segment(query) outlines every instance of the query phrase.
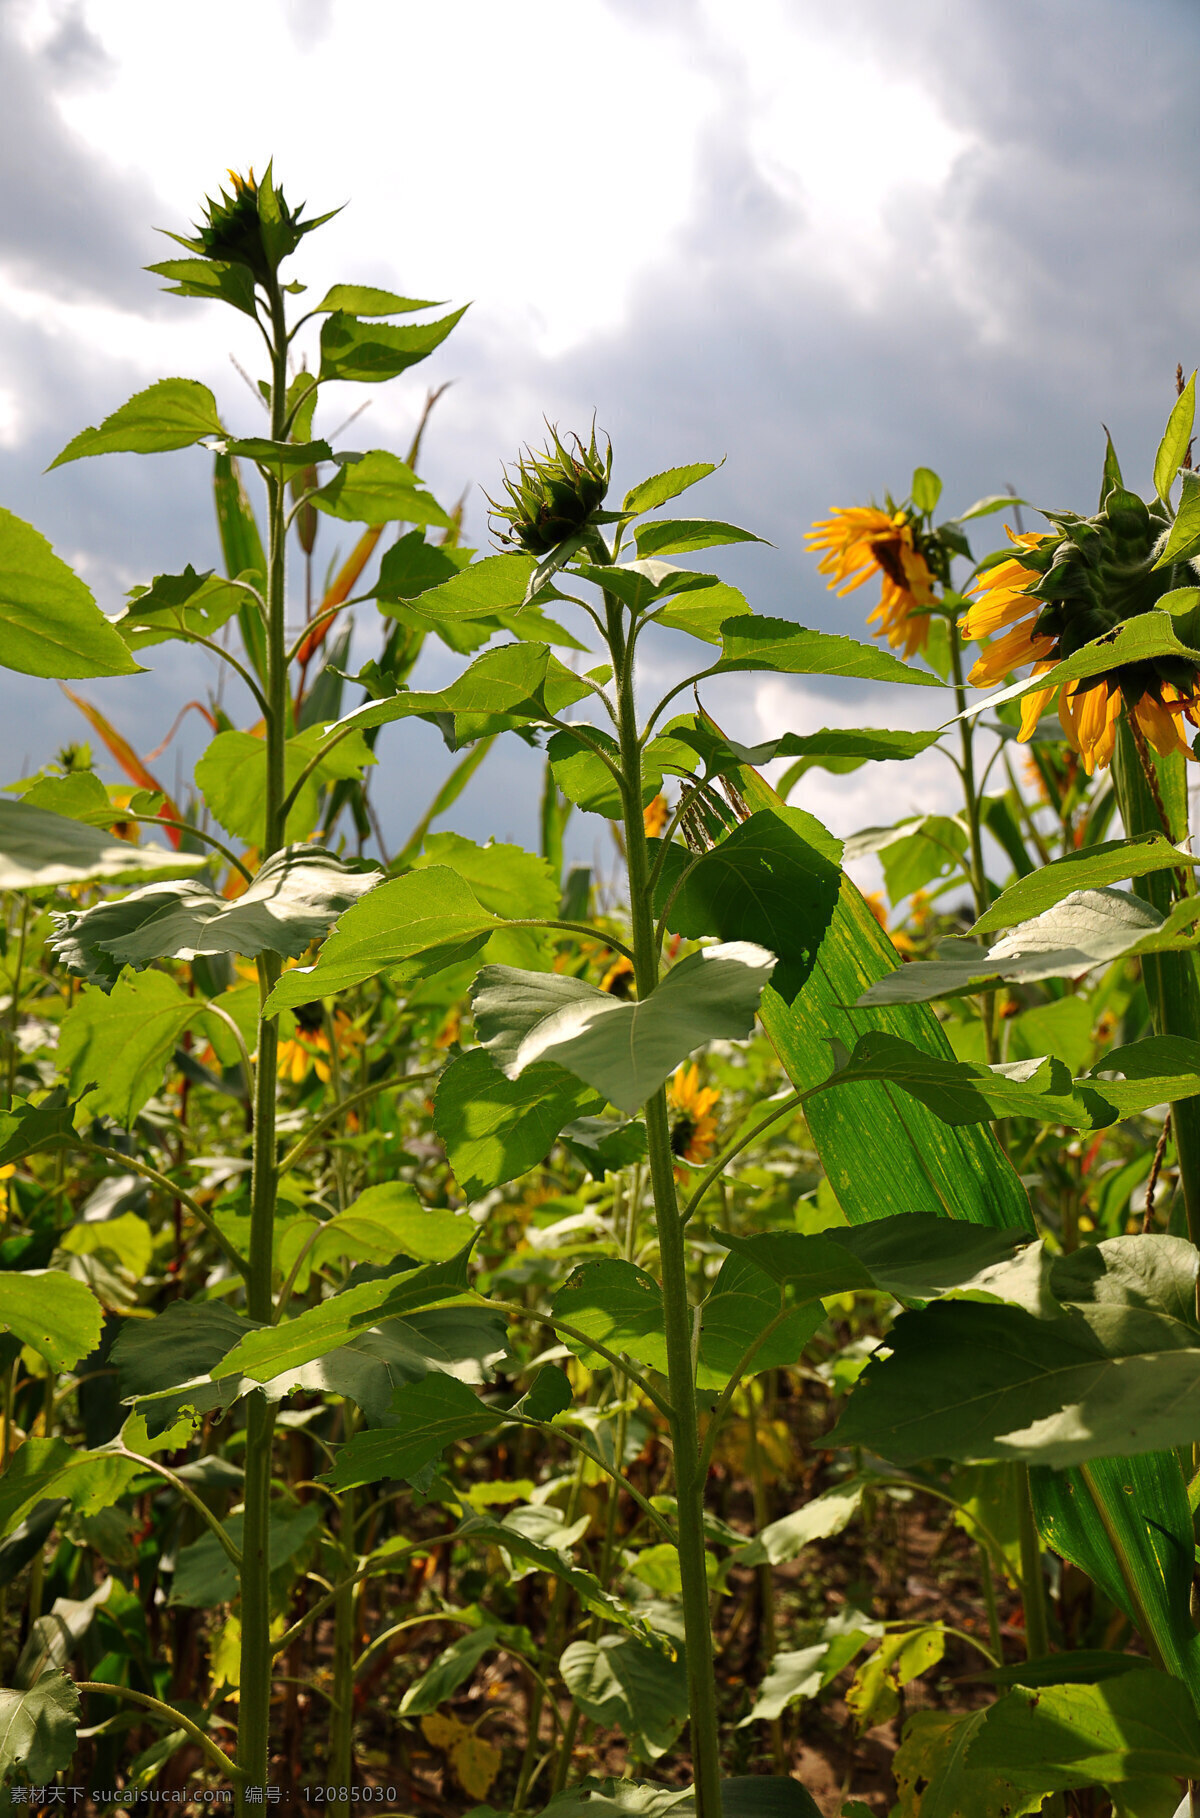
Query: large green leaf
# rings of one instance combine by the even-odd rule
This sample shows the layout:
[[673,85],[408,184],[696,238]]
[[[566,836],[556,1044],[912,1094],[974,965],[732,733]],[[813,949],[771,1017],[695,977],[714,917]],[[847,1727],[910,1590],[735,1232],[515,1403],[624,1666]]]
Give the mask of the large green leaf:
[[774,955],[749,941],[702,949],[675,965],[646,999],[636,1003],[622,1001],[566,974],[523,972],[507,966],[482,967],[472,990],[476,1032],[506,1076],[513,1080],[537,1060],[553,1060],[586,1081],[627,1114],[636,1111],[695,1048],[714,1039],[740,1039],[750,1034],[762,989],[775,963]]
[[347,727],[362,731],[405,717],[424,717],[438,723],[452,748],[520,724],[541,723],[591,692],[543,643],[522,642],[491,649],[475,660],[457,680],[440,692],[404,691],[392,697],[364,705],[338,723],[335,732]]
[[440,305],[435,301],[404,297],[386,290],[366,286],[335,284],[327,292],[321,302],[315,306],[314,313],[331,313],[339,311],[365,317],[412,313]]
[[866,645],[844,636],[809,630],[788,620],[755,616],[727,619],[722,626],[722,653],[714,672],[767,671],[795,674],[816,674],[942,687],[940,679],[931,673],[913,668],[876,646]]
[[[488,556],[463,568],[456,564],[457,572],[438,573],[435,565],[425,588],[409,591],[409,562],[401,571],[402,586],[393,578],[396,574],[395,551],[389,551],[382,561],[377,593],[381,599],[394,598],[413,599],[419,597],[420,610],[432,619],[466,620],[491,617],[498,612],[522,606],[537,566],[534,558],[517,552]],[[421,560],[427,565],[432,551],[426,551]]]
[[150,453],[181,449],[224,433],[212,392],[197,381],[179,378],[165,378],[138,393],[102,421],[99,427],[85,429],[73,438],[51,464],[51,468],[79,458],[114,452]]
[[165,1068],[183,1031],[203,1015],[205,1001],[189,996],[170,975],[158,970],[138,975],[124,974],[109,993],[95,987],[81,994],[63,1021],[58,1052],[59,1063],[76,1097],[90,1087],[85,1106],[92,1115],[109,1115],[128,1128],[149,1098],[161,1087]]
[[388,1319],[418,1312],[459,1300],[466,1294],[468,1246],[447,1262],[432,1264],[345,1288],[318,1305],[266,1329],[246,1334],[210,1372],[215,1382],[230,1376],[244,1376],[261,1384],[296,1369]]
[[321,359],[319,377],[322,382],[336,379],[375,383],[391,379],[428,357],[449,334],[465,312],[465,307],[430,323],[396,327],[364,319],[340,309],[334,311],[322,326],[320,340]]
[[1154,1037],[1111,1051],[1105,1058],[1101,1077],[1072,1080],[1067,1066],[1051,1057],[987,1065],[932,1056],[892,1035],[865,1035],[827,1083],[832,1090],[864,1080],[887,1080],[903,1088],[948,1124],[969,1124],[1007,1116],[1023,1116],[1083,1129],[1102,1128],[1155,1106],[1200,1094],[1200,1043],[1177,1037]]
[[[1133,1458],[1093,1459],[1085,1478],[1080,1471],[1037,1466],[1030,1469],[1029,1482],[1038,1527],[1044,1544],[1088,1574],[1137,1627],[1148,1621],[1152,1639],[1169,1669],[1188,1684],[1194,1699],[1200,1700],[1200,1638],[1190,1617],[1189,1603],[1194,1567],[1193,1523],[1184,1475],[1176,1451],[1147,1453]],[[1119,1545],[1125,1569],[1135,1580],[1137,1606],[1131,1598],[1113,1542]]]
[[377,449],[343,466],[310,500],[314,506],[332,517],[373,526],[401,520],[419,526],[451,527],[451,520],[422,485],[413,470],[392,453]]
[[1200,898],[1189,897],[1177,902],[1166,917],[1136,894],[1109,888],[1074,891],[1045,912],[1017,926],[990,947],[967,938],[939,942],[936,959],[906,966],[901,973],[878,981],[856,1000],[859,1007],[919,1002],[991,988],[1000,983],[1031,983],[1058,976],[1076,977],[1121,958],[1193,949],[1200,943]]
[[1200,1428],[1195,1409],[1200,1363],[1195,1330],[1168,1316],[1120,1302],[1076,1303],[1060,1318],[1036,1318],[1019,1306],[946,1299],[920,1313],[903,1314],[889,1334],[889,1357],[869,1365],[835,1434],[839,1444],[865,1445],[900,1464],[936,1455],[971,1462],[1010,1458],[1059,1468],[1091,1459],[1156,1451],[1192,1442]]
[[1042,1791],[1069,1790],[1092,1784],[1105,1788],[1154,1775],[1200,1778],[1200,1721],[1185,1686],[1167,1674],[1140,1669],[1093,1685],[1061,1685],[1030,1689],[1015,1687],[992,1707],[968,1754],[971,1768],[1002,1772],[1019,1785]]
[[[1032,1218],[1025,1189],[988,1128],[950,1129],[923,1106],[885,1082],[871,1082],[814,1098],[807,1108],[807,1122],[831,1186],[852,1224],[930,1207],[945,1217],[1032,1231]],[[899,956],[854,884],[843,875],[837,907],[810,971],[781,960],[763,994],[759,1016],[788,1076],[798,1089],[807,1089],[827,1078],[831,1041],[849,1048],[870,1028],[884,1029],[935,1055],[954,1058],[948,1041],[934,1014],[924,1007],[875,1010],[869,1014],[849,1008],[866,986],[901,969]],[[751,809],[781,809],[780,799],[753,769],[735,770],[733,780]],[[724,920],[709,930],[725,941],[742,938],[739,905],[731,900]],[[720,728],[705,718],[709,730],[720,735]]]
[[252,599],[243,588],[208,571],[199,574],[189,565],[181,575],[156,575],[151,586],[132,594],[117,627],[131,649],[140,649],[176,635],[188,634],[210,638]]
[[437,1657],[432,1666],[420,1675],[405,1691],[398,1708],[402,1715],[416,1717],[434,1711],[470,1679],[485,1654],[496,1648],[500,1640],[500,1630],[494,1626],[486,1624],[457,1639]]
[[716,471],[718,464],[707,461],[675,467],[649,477],[629,490],[625,496],[622,509],[627,512],[637,514],[657,508]]
[[42,1355],[55,1371],[69,1371],[96,1347],[100,1340],[103,1318],[100,1302],[84,1284],[60,1270],[38,1270],[23,1272],[0,1271],[0,1326]]
[[689,1710],[686,1665],[682,1657],[672,1660],[628,1634],[603,1636],[598,1642],[582,1640],[571,1643],[560,1657],[559,1671],[575,1703],[586,1716],[605,1729],[619,1727],[635,1744],[636,1752],[654,1760],[671,1747]]
[[146,877],[180,877],[200,869],[206,861],[204,856],[170,852],[156,845],[143,846],[116,839],[103,829],[21,800],[0,797],[0,889],[16,891],[44,891],[71,884],[99,881],[133,882]]
[[83,911],[58,914],[51,945],[71,970],[91,979],[116,978],[124,964],[142,969],[158,958],[236,953],[250,959],[265,951],[293,957],[304,953],[313,940],[325,935],[335,918],[378,884],[382,874],[374,870],[353,870],[319,846],[288,847],[268,860],[241,896],[231,900],[194,881],[151,885],[123,899],[101,903]]
[[968,709],[962,717],[972,717],[1021,697],[1033,690],[1052,690],[1071,680],[1083,680],[1128,665],[1164,657],[1182,658],[1193,664],[1200,663],[1200,653],[1179,641],[1170,612],[1155,610],[1138,614],[1079,649],[1044,673],[1030,676],[990,695]]
[[345,913],[322,948],[316,967],[287,972],[267,1000],[267,1014],[343,990],[421,956],[424,971],[431,973],[474,956],[502,923],[482,905],[456,871],[440,866],[413,872],[379,886]]
[[81,1717],[78,1693],[72,1680],[60,1670],[46,1673],[27,1690],[0,1690],[0,1780],[9,1785],[14,1771],[19,1771],[24,1782],[44,1787],[53,1782],[56,1773],[69,1767],[75,1750],[77,1727]]
[[470,1202],[528,1171],[545,1159],[563,1127],[604,1107],[602,1099],[574,1075],[551,1063],[536,1064],[512,1082],[499,1071],[483,1049],[475,1049],[454,1058],[439,1079],[434,1106],[434,1130],[444,1143],[450,1167],[463,1194]]
[[1177,398],[1171,410],[1163,437],[1155,456],[1153,476],[1156,493],[1164,502],[1168,501],[1178,471],[1185,461],[1192,434],[1195,412],[1195,388],[1196,374],[1194,371]]
[[476,1514],[463,1521],[457,1531],[457,1537],[501,1548],[514,1559],[553,1575],[574,1593],[582,1607],[609,1624],[636,1634],[671,1657],[676,1651],[674,1641],[664,1633],[654,1631],[621,1600],[604,1589],[591,1572],[573,1566],[558,1547],[546,1544],[521,1531],[509,1516],[500,1522]]
[[808,840],[812,817],[785,808],[756,811],[682,876],[676,855],[683,850],[673,846],[668,854],[677,864],[665,866],[660,894],[664,901],[674,892],[668,916],[669,929],[694,939],[737,923],[738,939],[751,941],[778,955],[799,983],[810,968],[831,924],[840,893],[840,868]]
[[853,1227],[837,1228],[814,1234],[780,1231],[748,1236],[721,1235],[719,1241],[751,1262],[800,1302],[850,1291],[888,1292],[899,1299],[929,1299],[972,1285],[979,1274],[1007,1261],[1023,1240],[1023,1233],[944,1220],[927,1213],[898,1215]]
[[562,888],[547,859],[513,844],[489,842],[482,845],[451,831],[428,835],[423,853],[412,862],[415,871],[446,865],[465,881],[478,902],[495,916],[508,919],[557,918]]
[[1020,923],[1047,910],[1077,890],[1098,888],[1163,870],[1190,867],[1200,861],[1175,847],[1162,833],[1148,833],[1130,839],[1110,841],[1076,850],[1016,881],[1005,889],[973,926],[975,935]]
[[419,1382],[404,1385],[394,1393],[392,1409],[397,1425],[364,1429],[338,1450],[330,1481],[335,1490],[388,1479],[412,1480],[454,1441],[489,1431],[503,1422],[503,1411],[483,1401],[473,1389],[455,1378],[432,1374]]
[[660,518],[639,526],[635,534],[638,554],[641,559],[667,556],[736,543],[763,542],[757,535],[731,524],[715,520],[701,519],[668,520]]
[[89,588],[33,527],[7,510],[0,509],[0,664],[33,676],[65,679],[138,673],[139,669],[114,625],[99,609]]
[[919,1813],[922,1818],[1025,1818],[1042,1810],[1045,1792],[1023,1793],[1001,1770],[974,1770],[970,1764],[970,1749],[989,1713],[983,1710],[963,1715],[937,1710],[918,1710],[905,1725],[904,1738],[892,1764],[900,1799],[897,1811],[906,1818]]
[[[246,731],[229,730],[217,733],[195,766],[195,779],[211,812],[223,828],[248,844],[261,847],[264,838],[267,753],[265,741]],[[285,751],[285,784],[289,793],[314,758],[320,758],[315,769],[301,787],[287,818],[288,841],[306,840],[320,819],[320,789],[331,781],[356,778],[376,760],[359,733],[350,732],[324,750],[328,728],[316,724],[287,740]]]
[[77,1142],[74,1126],[75,1106],[67,1102],[61,1088],[56,1088],[37,1106],[14,1097],[8,1111],[0,1112],[0,1166],[17,1161],[30,1153],[73,1147]]
[[[181,1548],[176,1555],[169,1606],[178,1607],[211,1608],[233,1600],[239,1592],[238,1570],[213,1532],[207,1530],[197,1540]],[[272,1575],[283,1572],[315,1534],[320,1525],[321,1511],[317,1502],[296,1503],[277,1498],[269,1508],[268,1568]],[[238,1513],[229,1516],[222,1525],[234,1545],[242,1547],[244,1516]]]

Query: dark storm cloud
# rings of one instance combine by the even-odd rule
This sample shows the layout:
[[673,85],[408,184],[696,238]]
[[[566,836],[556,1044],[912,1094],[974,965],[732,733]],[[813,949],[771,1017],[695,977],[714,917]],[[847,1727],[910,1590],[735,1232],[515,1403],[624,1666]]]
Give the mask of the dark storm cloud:
[[77,12],[68,10],[42,48],[28,50],[18,37],[13,12],[0,8],[0,90],[5,98],[0,114],[0,168],[4,172],[3,204],[0,208],[0,266],[9,276],[51,295],[76,300],[83,298],[128,303],[139,298],[139,267],[152,255],[149,225],[157,211],[153,189],[143,177],[119,172],[99,160],[66,129],[55,107],[55,93],[81,79],[101,80],[108,60]]

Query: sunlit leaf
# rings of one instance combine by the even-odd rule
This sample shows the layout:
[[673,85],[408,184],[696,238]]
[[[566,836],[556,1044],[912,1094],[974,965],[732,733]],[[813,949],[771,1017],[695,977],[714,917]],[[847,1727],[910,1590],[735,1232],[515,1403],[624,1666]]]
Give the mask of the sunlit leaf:
[[140,672],[123,639],[99,608],[88,586],[33,527],[5,509],[0,513],[0,665],[36,677],[73,678],[132,674]]

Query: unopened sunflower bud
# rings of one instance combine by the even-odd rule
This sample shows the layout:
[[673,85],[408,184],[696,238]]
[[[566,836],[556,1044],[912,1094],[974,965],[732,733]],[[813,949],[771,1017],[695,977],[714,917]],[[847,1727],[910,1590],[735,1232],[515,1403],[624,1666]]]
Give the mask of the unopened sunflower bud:
[[542,557],[585,529],[606,496],[611,473],[612,451],[609,443],[601,454],[593,430],[587,448],[576,435],[569,438],[574,448],[566,446],[555,429],[551,429],[553,446],[536,453],[529,449],[512,470],[505,471],[503,482],[509,502],[503,505],[489,498],[495,518],[511,528],[495,532],[503,543],[516,543],[531,554]]
[[195,253],[219,262],[246,266],[260,284],[272,283],[281,261],[294,251],[305,234],[332,217],[328,214],[305,222],[300,219],[304,205],[290,211],[281,190],[275,188],[270,164],[260,182],[251,169],[245,177],[230,169],[232,195],[221,189],[217,199],[206,198],[206,218],[197,225],[195,239],[173,234],[169,236]]

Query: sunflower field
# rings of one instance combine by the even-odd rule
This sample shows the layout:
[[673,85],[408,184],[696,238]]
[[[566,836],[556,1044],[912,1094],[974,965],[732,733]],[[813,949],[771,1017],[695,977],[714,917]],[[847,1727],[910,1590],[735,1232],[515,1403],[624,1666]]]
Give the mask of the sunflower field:
[[[227,429],[205,385],[165,377],[74,437],[54,462],[207,447],[224,569],[154,575],[114,621],[35,527],[0,509],[0,664],[68,691],[125,781],[107,785],[79,743],[1,792],[0,1800],[30,1814],[143,1806],[571,1818],[988,1818],[1200,1815],[1200,1603],[1194,1585],[1200,1477],[1200,908],[1189,827],[1189,768],[1200,722],[1200,478],[1190,467],[1195,385],[1181,372],[1150,481],[1128,486],[1110,442],[1090,518],[998,494],[945,517],[939,476],[918,466],[904,499],[834,508],[808,538],[820,572],[847,603],[847,636],[763,615],[711,570],[713,552],[760,537],[677,504],[715,464],[676,465],[616,493],[608,442],[557,428],[495,479],[490,549],[475,551],[418,475],[429,396],[406,451],[347,452],[326,438],[322,386],[396,379],[444,343],[462,314],[352,282],[313,304],[288,263],[322,221],[290,208],[271,171],[233,180],[154,272],[180,297],[222,301],[261,330],[267,434]],[[167,639],[208,652],[253,705],[238,725],[219,692],[200,705],[212,739],[173,794],[80,688],[146,668]],[[757,672],[933,689],[938,729],[840,728],[740,745],[704,705],[708,679]],[[805,779],[938,749],[958,773],[961,806],[837,839],[804,807]],[[535,747],[544,774],[538,851],[453,832],[455,802],[499,740]],[[382,727],[415,715],[440,729],[454,766],[399,851],[387,851],[372,795],[412,787],[375,757]],[[655,702],[638,648],[652,626],[690,640],[690,673]],[[576,815],[616,857],[611,877],[563,859]],[[353,608],[380,615],[379,654],[348,672]],[[412,680],[431,639],[453,656],[457,677],[433,692]],[[316,582],[323,519],[350,527],[350,553]],[[842,867],[873,855],[885,888],[867,898]]]

